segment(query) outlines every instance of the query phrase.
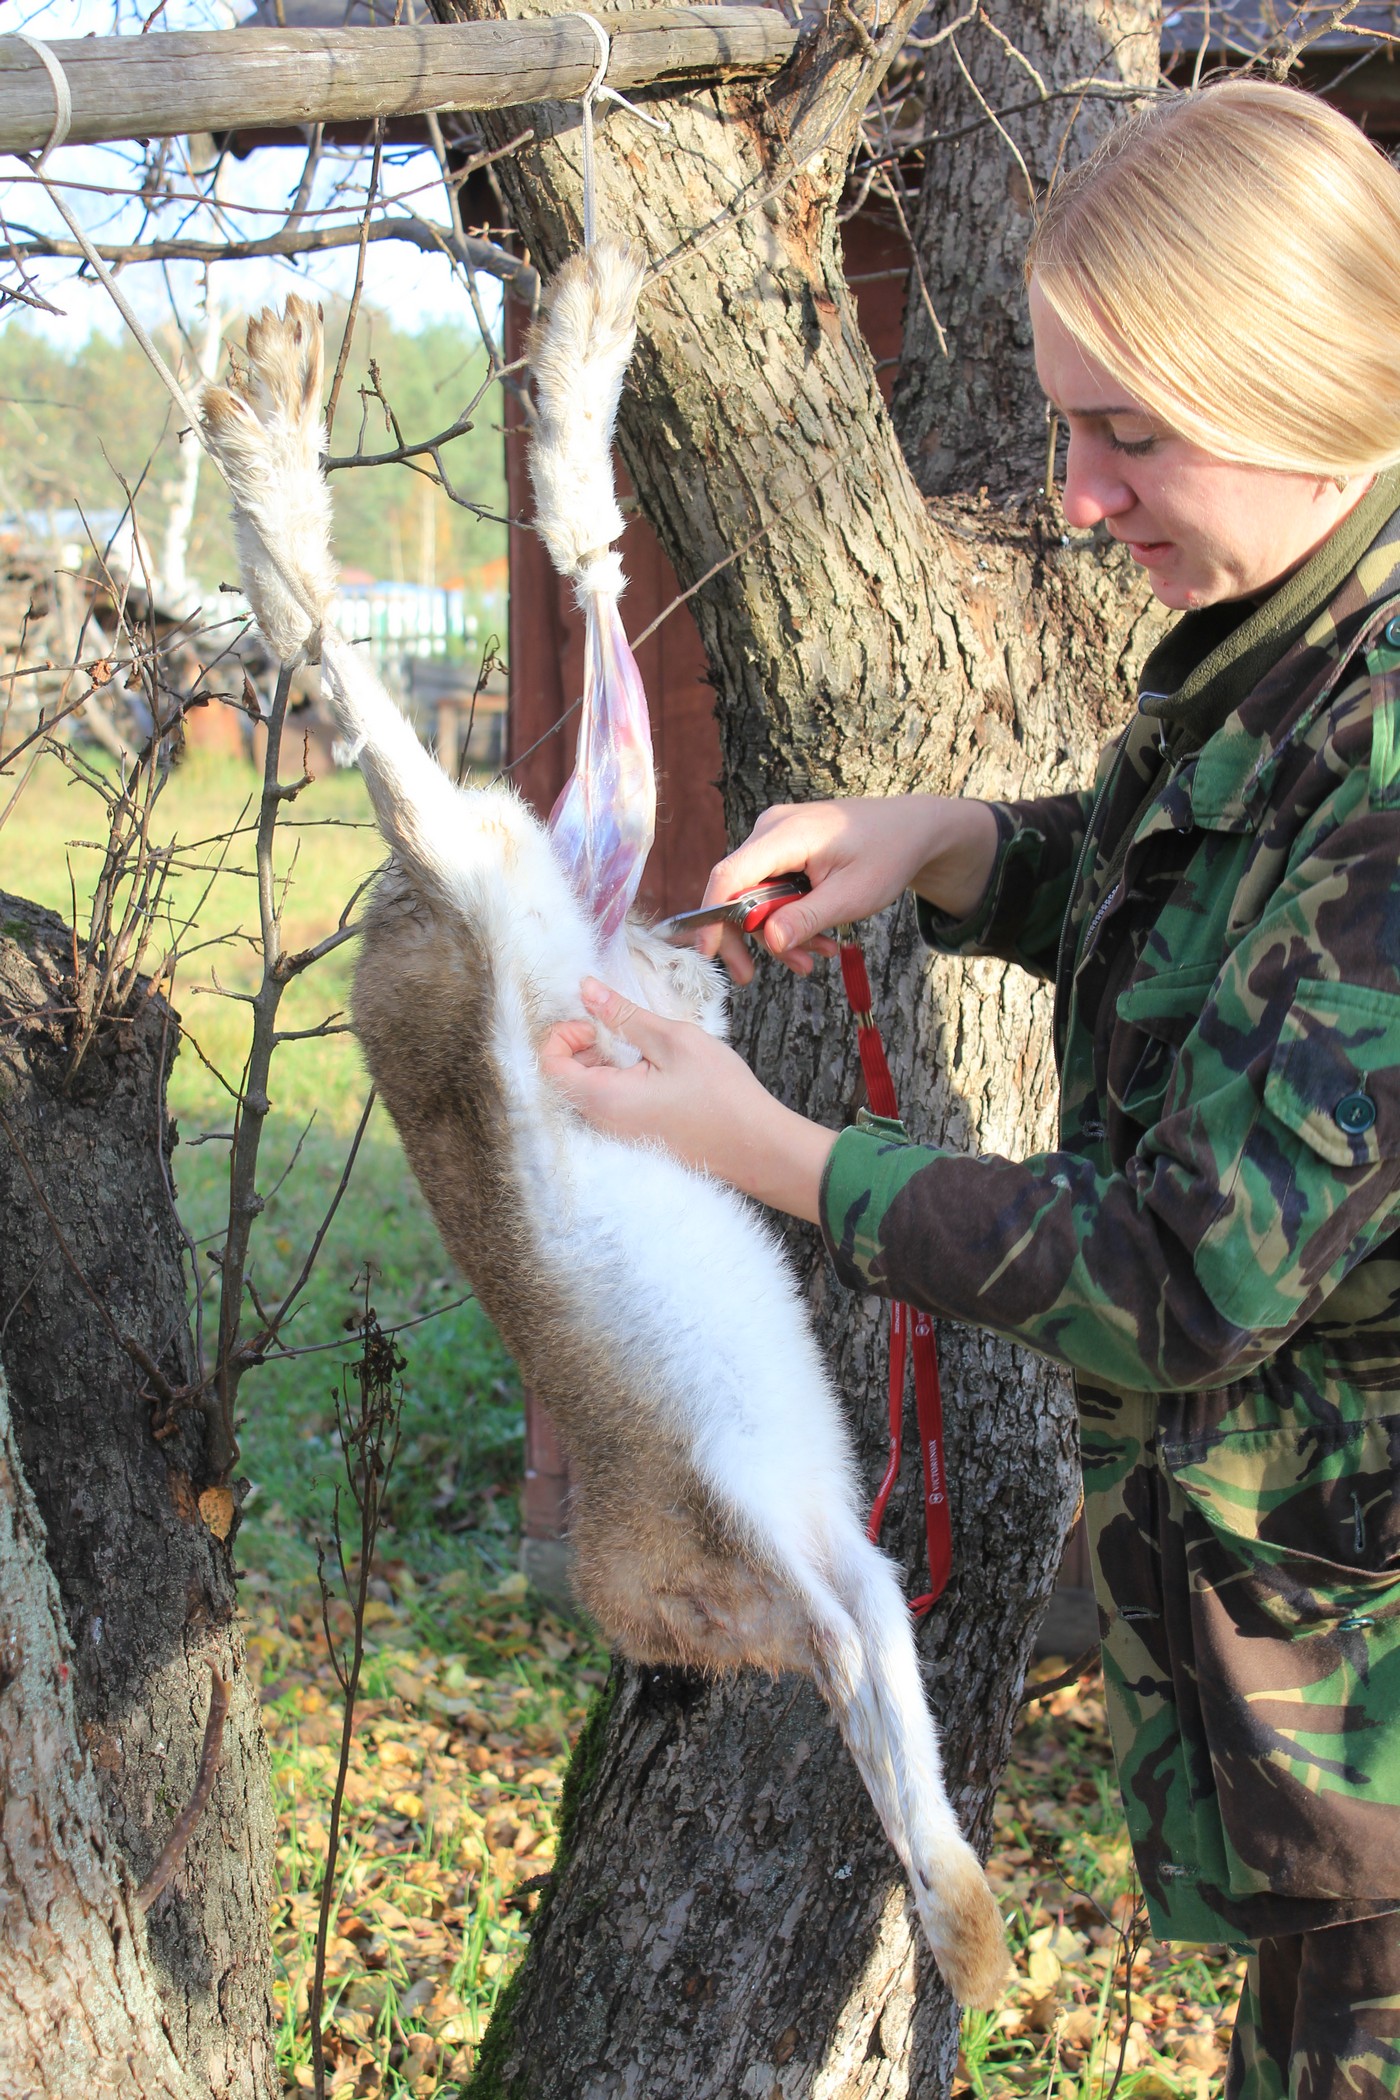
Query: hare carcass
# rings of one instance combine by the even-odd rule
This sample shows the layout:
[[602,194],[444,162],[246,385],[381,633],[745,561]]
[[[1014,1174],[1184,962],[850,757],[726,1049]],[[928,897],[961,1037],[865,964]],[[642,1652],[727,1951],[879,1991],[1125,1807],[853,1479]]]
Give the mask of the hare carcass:
[[[903,1596],[893,1566],[864,1536],[848,1431],[775,1236],[747,1202],[661,1151],[597,1135],[542,1078],[536,1050],[553,1024],[582,1016],[580,978],[608,974],[610,959],[540,824],[509,788],[458,788],[425,750],[364,661],[323,619],[333,584],[322,455],[320,317],[293,297],[283,318],[265,314],[249,325],[247,377],[204,395],[205,430],[231,484],[245,586],[270,645],[283,661],[318,647],[331,708],[356,753],[393,858],[367,909],[353,999],[354,1027],[446,1244],[562,1431],[575,1484],[571,1529],[579,1593],[611,1641],[631,1659],[721,1672],[740,1665],[807,1673],[830,1707],[912,1886],[920,1921],[950,1989],[963,2004],[991,2003],[1004,1979],[1006,1952],[993,1897],[948,1804]],[[620,931],[633,980],[654,1011],[723,1032],[723,998],[714,968],[629,920]]]

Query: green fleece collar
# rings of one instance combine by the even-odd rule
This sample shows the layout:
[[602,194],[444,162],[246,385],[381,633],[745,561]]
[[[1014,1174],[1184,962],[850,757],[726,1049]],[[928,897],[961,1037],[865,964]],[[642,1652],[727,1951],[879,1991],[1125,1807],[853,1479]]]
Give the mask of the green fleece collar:
[[1400,504],[1400,465],[1380,471],[1371,489],[1303,566],[1243,618],[1239,605],[1210,606],[1186,614],[1153,650],[1143,668],[1139,689],[1140,711],[1178,731],[1184,744],[1200,745],[1215,733],[1332,599]]

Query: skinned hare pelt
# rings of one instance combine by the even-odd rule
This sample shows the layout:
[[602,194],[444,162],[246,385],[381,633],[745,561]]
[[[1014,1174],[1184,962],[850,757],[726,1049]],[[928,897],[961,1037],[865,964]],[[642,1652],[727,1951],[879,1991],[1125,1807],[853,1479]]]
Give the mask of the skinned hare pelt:
[[[629,1146],[593,1132],[541,1077],[536,1048],[554,1023],[581,1016],[580,978],[599,969],[598,941],[538,822],[511,789],[455,787],[326,613],[334,577],[324,476],[319,313],[297,298],[249,324],[247,376],[203,396],[204,429],[232,487],[244,586],[271,646],[284,660],[319,647],[330,708],[359,759],[392,860],[367,909],[353,1000],[354,1027],[445,1241],[565,1438],[577,1487],[571,1526],[580,1595],[609,1638],[633,1660],[722,1671],[741,1664],[807,1673],[829,1705],[910,1882],[921,1925],[953,1995],[968,2006],[992,2003],[1007,1970],[1002,1926],[976,1856],[961,1835],[946,1796],[903,1596],[892,1564],[864,1537],[848,1430],[773,1233],[739,1197],[654,1148]],[[723,997],[714,967],[627,922],[635,976],[654,1010],[724,1032]]]

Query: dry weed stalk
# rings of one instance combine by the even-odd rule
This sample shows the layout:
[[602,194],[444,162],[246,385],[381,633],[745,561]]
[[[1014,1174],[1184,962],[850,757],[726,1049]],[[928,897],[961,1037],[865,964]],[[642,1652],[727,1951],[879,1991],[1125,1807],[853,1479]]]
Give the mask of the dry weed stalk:
[[357,1361],[342,1368],[340,1388],[332,1394],[348,1492],[358,1520],[357,1555],[351,1567],[346,1562],[341,1520],[342,1490],[337,1487],[332,1512],[332,1535],[340,1581],[353,1616],[349,1657],[331,1632],[331,1595],[324,1542],[318,1542],[318,1573],[326,1647],[344,1702],[337,1770],[331,1800],[308,2010],[316,2100],[326,2100],[323,2018],[327,1948],[335,1896],[341,1822],[365,1647],[365,1611],[386,1493],[399,1446],[403,1392],[400,1375],[407,1362],[378,1323],[365,1278],[363,1310],[357,1324],[361,1350]]

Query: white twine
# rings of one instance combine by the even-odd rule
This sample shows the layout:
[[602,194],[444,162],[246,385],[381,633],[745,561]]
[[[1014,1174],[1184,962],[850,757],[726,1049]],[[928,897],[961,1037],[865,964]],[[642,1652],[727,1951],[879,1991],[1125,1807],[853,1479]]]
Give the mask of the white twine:
[[591,553],[571,574],[580,606],[589,594],[620,598],[625,586],[625,578],[619,553],[614,548]]
[[[128,326],[161,381],[202,443],[204,439],[198,408],[168,366],[80,224],[55,185],[42,170],[45,159],[68,135],[72,114],[71,88],[59,59],[46,43],[24,31],[10,32],[36,52],[48,72],[55,92],[56,117],[48,142],[36,156],[14,155],[35,171],[49,199],[64,220],[86,260]],[[217,456],[209,452],[218,467]]]
[[576,17],[588,24],[598,42],[599,58],[593,78],[581,99],[583,147],[583,234],[585,250],[594,246],[596,230],[596,177],[594,135],[594,104],[601,97],[618,104],[643,123],[660,132],[669,133],[670,122],[636,106],[617,90],[606,84],[606,75],[610,64],[612,45],[607,31],[598,19],[586,11],[575,10]]
[[[108,294],[150,364],[226,485],[229,480],[219,455],[209,442],[198,406],[164,360],[148,332],[54,182],[43,172],[42,161],[66,132],[66,117],[61,131],[57,122],[48,144],[37,158],[16,154],[34,170],[49,199],[67,225],[91,269]],[[71,114],[71,95],[59,60],[39,39],[24,37],[43,57],[52,77],[63,82],[60,115]],[[311,620],[313,632],[321,623],[322,613],[309,602],[301,585],[277,562],[277,570],[286,590]]]
[[17,30],[8,34],[28,46],[40,59],[49,76],[54,93],[55,116],[48,140],[30,164],[37,170],[53,151],[66,141],[71,127],[72,115],[72,99],[70,85],[60,61],[47,43],[27,31]]
[[582,99],[583,181],[583,237],[586,250],[594,245],[596,228],[596,185],[594,139],[594,103],[603,86],[611,55],[611,40],[599,21],[590,14],[580,11],[579,16],[593,31],[599,46],[599,59],[593,78]]
[[54,185],[41,172],[40,177],[48,196],[68,226],[91,268],[109,295],[166,389],[216,465],[221,464],[205,442],[199,411],[185,389],[164,361],[150,336],[81,226]]

